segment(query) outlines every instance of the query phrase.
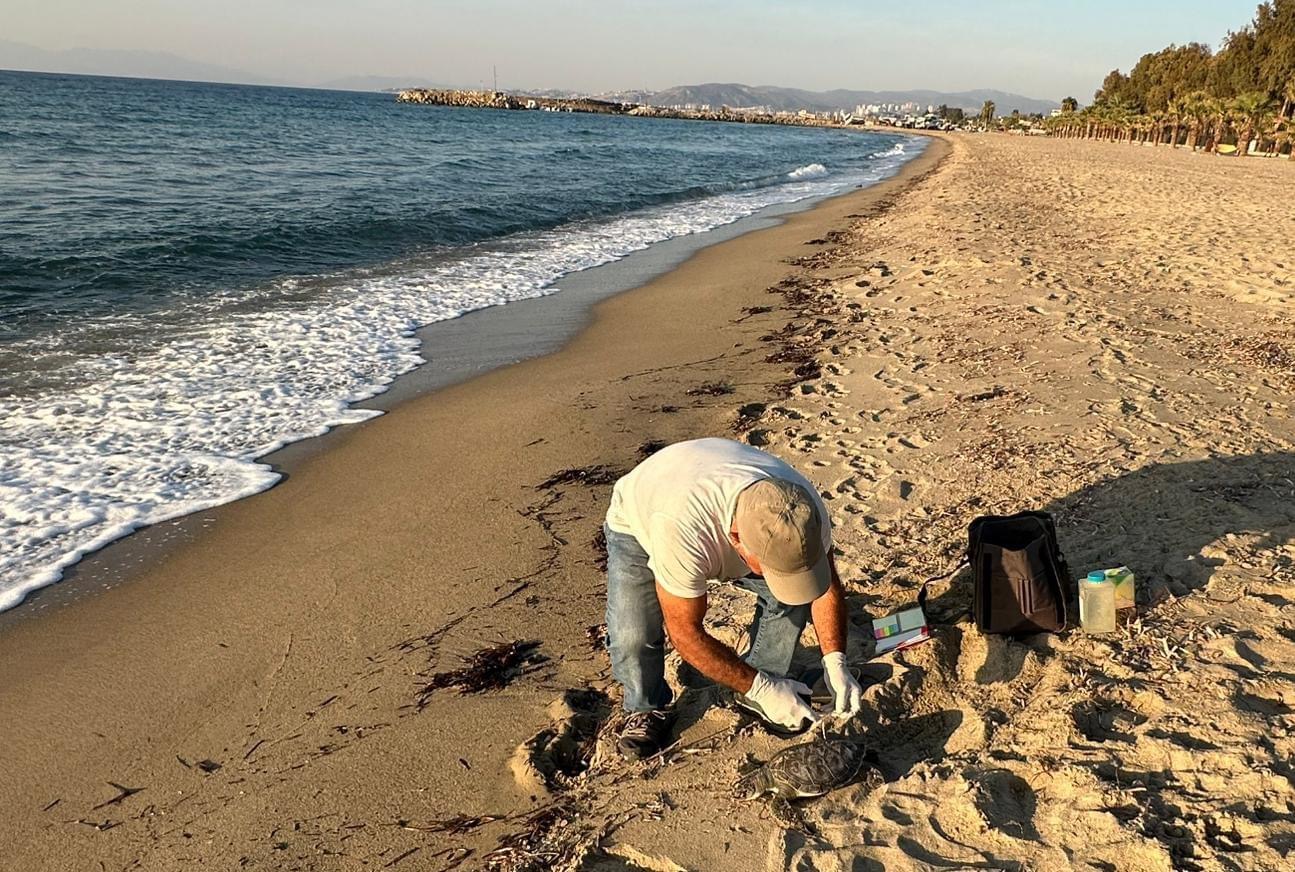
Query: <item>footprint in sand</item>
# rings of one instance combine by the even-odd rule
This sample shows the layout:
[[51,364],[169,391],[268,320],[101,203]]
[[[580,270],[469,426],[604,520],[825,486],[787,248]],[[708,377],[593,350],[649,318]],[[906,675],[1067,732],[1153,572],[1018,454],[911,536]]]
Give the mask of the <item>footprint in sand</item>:
[[932,443],[918,431],[914,431],[906,433],[890,433],[886,435],[888,440],[886,451],[892,454],[897,453],[899,449],[920,450],[929,447]]
[[533,797],[541,797],[567,789],[599,759],[605,758],[606,752],[596,754],[600,730],[611,714],[611,702],[605,694],[592,690],[569,690],[547,707],[550,724],[517,747],[508,765],[518,785]]

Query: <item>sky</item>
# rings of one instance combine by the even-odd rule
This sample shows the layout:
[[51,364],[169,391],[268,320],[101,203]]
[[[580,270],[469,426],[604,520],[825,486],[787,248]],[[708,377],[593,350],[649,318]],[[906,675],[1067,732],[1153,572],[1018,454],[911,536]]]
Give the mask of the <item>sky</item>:
[[559,88],[595,92],[720,81],[808,88],[874,90],[928,88],[947,91],[992,88],[1054,100],[1073,94],[1086,103],[1109,69],[1128,69],[1140,55],[1172,43],[1199,41],[1212,45],[1252,19],[1257,0],[870,0],[465,0],[7,0],[2,38],[50,49],[87,48],[167,51],[196,61],[236,68],[292,84],[316,84],[352,75],[407,76],[460,87],[488,85],[496,66],[500,88]]

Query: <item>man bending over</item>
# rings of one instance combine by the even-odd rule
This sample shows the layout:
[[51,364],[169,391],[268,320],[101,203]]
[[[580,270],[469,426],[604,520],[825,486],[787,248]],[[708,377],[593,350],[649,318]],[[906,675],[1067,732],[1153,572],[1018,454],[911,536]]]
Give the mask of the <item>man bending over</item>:
[[[825,506],[810,482],[782,460],[745,444],[711,437],[662,448],[616,483],[605,525],[608,555],[608,642],[614,677],[622,686],[627,717],[620,741],[621,750],[638,757],[651,756],[667,744],[674,718],[664,667],[666,634],[682,658],[707,677],[736,691],[736,702],[785,735],[807,729],[818,717],[809,704],[810,688],[788,676],[797,643],[807,620],[812,618],[821,647],[824,672],[838,714],[854,715],[860,707],[861,689],[845,663],[847,620],[844,593],[831,556],[831,528]],[[704,627],[709,582],[730,579],[757,596],[749,648],[743,657],[710,635]]]

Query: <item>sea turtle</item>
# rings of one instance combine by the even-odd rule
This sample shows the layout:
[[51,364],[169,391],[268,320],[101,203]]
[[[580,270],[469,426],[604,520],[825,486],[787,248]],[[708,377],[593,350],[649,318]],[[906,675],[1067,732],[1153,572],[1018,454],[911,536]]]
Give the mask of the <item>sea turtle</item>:
[[[747,801],[766,796],[771,797],[770,809],[775,818],[786,825],[795,826],[796,816],[790,802],[795,799],[819,797],[854,780],[865,766],[867,754],[864,745],[858,741],[837,737],[816,737],[810,741],[780,751],[769,760],[740,775],[732,788],[735,799]],[[881,783],[881,774],[869,764],[864,780],[875,786]]]

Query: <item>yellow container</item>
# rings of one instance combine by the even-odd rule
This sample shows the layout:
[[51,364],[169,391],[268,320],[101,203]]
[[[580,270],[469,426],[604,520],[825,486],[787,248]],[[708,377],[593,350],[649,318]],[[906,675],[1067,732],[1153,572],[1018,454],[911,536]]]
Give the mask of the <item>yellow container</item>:
[[1117,609],[1134,608],[1136,604],[1135,591],[1135,575],[1126,565],[1116,568],[1106,570],[1106,576],[1113,584],[1115,588],[1115,604]]

